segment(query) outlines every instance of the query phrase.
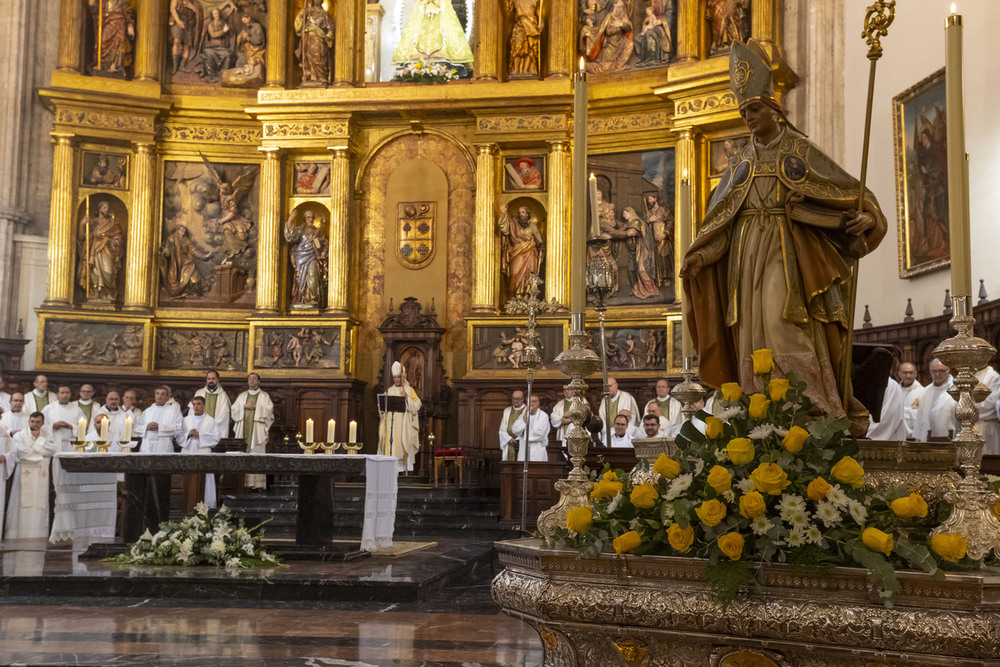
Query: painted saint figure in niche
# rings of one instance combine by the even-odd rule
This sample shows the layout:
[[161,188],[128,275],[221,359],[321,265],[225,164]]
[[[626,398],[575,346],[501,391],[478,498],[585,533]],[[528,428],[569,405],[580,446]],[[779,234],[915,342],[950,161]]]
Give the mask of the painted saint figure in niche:
[[392,58],[393,64],[402,65],[412,62],[444,62],[471,67],[474,58],[471,48],[450,0],[416,0]]
[[538,168],[534,159],[527,157],[522,157],[513,160],[513,164],[509,161],[505,160],[505,170],[510,178],[511,190],[538,190],[542,188],[543,184],[543,177],[541,172]]
[[312,210],[305,210],[300,221],[298,211],[294,209],[286,222],[284,233],[285,240],[290,244],[290,258],[294,271],[294,278],[292,286],[292,304],[301,307],[319,307],[326,292],[328,263],[328,240],[322,236],[322,221],[316,219]]
[[186,225],[180,224],[174,228],[161,248],[160,253],[161,258],[160,269],[162,284],[167,294],[172,298],[196,297],[205,294],[211,287],[214,277],[203,275],[199,270],[195,260],[208,261],[213,260],[213,253],[198,246],[191,237]]
[[299,44],[295,50],[302,72],[302,87],[322,87],[330,84],[332,67],[334,36],[334,22],[323,7],[322,0],[306,0],[301,10],[294,20],[294,30],[299,39]]
[[297,164],[295,166],[296,175],[294,189],[294,194],[329,194],[329,183],[330,169],[329,165],[323,165],[319,163],[311,162],[312,163]]
[[88,295],[88,300],[93,301],[113,302],[117,297],[117,284],[125,243],[123,231],[111,210],[109,202],[101,201],[98,205],[97,215],[86,216],[81,222],[78,232],[78,282]]
[[195,56],[201,52],[201,42],[204,32],[204,9],[198,0],[170,0],[170,18],[169,22],[171,45],[170,49],[172,70],[174,74],[183,69],[187,69]]
[[102,186],[116,188],[127,188],[127,156],[115,156],[113,164],[107,153],[98,155],[93,167],[84,177],[84,183],[87,185]]
[[750,32],[750,0],[708,0],[707,13],[711,28],[712,48],[713,53],[730,47],[734,41],[746,41]]
[[133,61],[136,14],[128,0],[87,0],[93,23],[94,47],[91,59],[91,71],[124,76]]
[[501,271],[508,281],[510,297],[515,297],[523,292],[529,276],[538,273],[544,256],[544,242],[538,227],[538,223],[527,206],[520,206],[514,218],[509,217],[505,207],[501,205],[497,222],[497,232],[501,237]]
[[513,24],[509,44],[509,70],[512,77],[520,75],[538,75],[539,71],[540,38],[543,27],[543,22],[539,10],[540,0],[505,0],[505,9]]

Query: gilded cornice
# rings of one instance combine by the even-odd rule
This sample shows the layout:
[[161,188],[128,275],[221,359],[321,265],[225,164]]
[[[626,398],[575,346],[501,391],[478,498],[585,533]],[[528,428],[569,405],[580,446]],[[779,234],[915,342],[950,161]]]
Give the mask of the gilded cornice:
[[94,110],[87,110],[75,108],[59,108],[56,114],[55,121],[56,125],[65,125],[91,129],[95,128],[99,129],[116,130],[131,132],[152,132],[154,128],[153,118],[149,116],[135,115],[122,112]]
[[670,127],[670,114],[664,110],[660,111],[638,112],[589,118],[588,127],[590,134],[601,134],[640,131]]
[[568,124],[566,114],[537,114],[535,115],[501,116],[482,116],[477,119],[477,132],[484,133],[539,132],[562,131],[567,130]]
[[676,120],[685,120],[697,117],[716,114],[725,111],[736,111],[738,107],[735,95],[732,91],[727,90],[676,100],[674,108],[674,112]]
[[167,123],[160,128],[156,140],[167,142],[194,142],[228,144],[258,145],[262,138],[262,130],[258,127],[238,127],[191,123],[187,124],[177,123]]
[[286,139],[290,140],[303,139],[316,139],[349,138],[349,119],[329,121],[268,121],[263,123],[263,140]]

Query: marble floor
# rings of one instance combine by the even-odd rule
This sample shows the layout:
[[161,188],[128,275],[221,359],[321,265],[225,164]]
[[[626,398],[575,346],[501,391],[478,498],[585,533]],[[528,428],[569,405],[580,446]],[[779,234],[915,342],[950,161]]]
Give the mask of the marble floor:
[[[0,665],[180,665],[221,667],[258,665],[447,666],[495,665],[500,666],[538,665],[542,658],[540,641],[536,633],[523,623],[500,614],[489,593],[490,572],[484,571],[468,580],[449,583],[414,602],[390,603],[373,601],[301,600],[202,600],[128,597],[68,597],[23,595],[0,597]],[[393,559],[374,557],[347,565],[354,576],[364,576],[361,568],[384,572],[387,560],[398,570],[405,568],[406,555]],[[46,552],[45,571],[60,570],[60,560],[72,569],[71,560],[54,549]],[[0,581],[14,573],[9,551]],[[310,565],[332,571],[346,564]]]

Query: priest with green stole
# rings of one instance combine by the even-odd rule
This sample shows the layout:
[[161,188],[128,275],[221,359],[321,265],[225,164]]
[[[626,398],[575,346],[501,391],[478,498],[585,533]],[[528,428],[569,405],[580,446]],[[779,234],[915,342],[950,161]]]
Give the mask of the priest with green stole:
[[506,407],[502,415],[499,430],[499,442],[501,450],[501,460],[508,461],[514,461],[517,457],[517,448],[518,438],[513,429],[514,425],[519,419],[523,419],[523,412],[525,408],[523,391],[516,390],[511,393],[511,406]]
[[[260,388],[260,376],[256,373],[250,373],[247,377],[247,390],[241,393],[231,407],[231,416],[234,422],[234,437],[245,440],[248,453],[262,454],[266,451],[269,435],[269,431],[274,419],[274,407],[269,394]],[[252,490],[262,491],[266,489],[266,474],[247,474],[245,482],[247,487]]]
[[[772,350],[774,374],[780,378],[793,370],[807,385],[806,394],[822,413],[851,418],[851,433],[862,437],[868,428],[868,413],[852,394],[849,377],[840,378],[843,356],[851,354],[847,346],[849,302],[853,262],[876,248],[886,233],[887,223],[873,195],[866,191],[862,212],[857,210],[861,185],[790,124],[774,95],[771,64],[765,50],[752,39],[749,44],[733,43],[730,53],[730,84],[753,140],[733,156],[709,202],[707,212],[687,253],[681,271],[688,328],[698,350],[700,379],[717,389],[725,382],[739,382],[746,391],[761,391],[761,379],[755,375],[751,353],[764,348]],[[842,393],[852,397],[845,407]]]
[[[220,377],[217,371],[209,370],[205,375],[206,385],[195,392],[195,397],[199,396],[205,398],[205,414],[212,418],[215,426],[215,431],[218,439],[229,438],[230,429],[231,411],[232,407],[229,397],[221,386]],[[193,404],[189,402],[188,410],[189,414],[193,408]]]
[[24,409],[29,415],[35,412],[41,412],[48,404],[56,402],[57,398],[55,393],[48,390],[47,376],[39,374],[34,377],[33,384],[34,389],[25,395]]
[[93,419],[101,408],[101,404],[93,400],[94,390],[91,384],[82,384],[79,390],[79,399],[75,402],[87,420],[87,426],[88,430],[93,423]]

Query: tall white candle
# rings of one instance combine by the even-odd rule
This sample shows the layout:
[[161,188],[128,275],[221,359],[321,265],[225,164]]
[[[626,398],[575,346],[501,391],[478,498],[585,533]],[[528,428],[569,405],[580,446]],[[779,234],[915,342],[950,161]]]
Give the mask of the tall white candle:
[[132,437],[132,433],[133,421],[131,416],[127,416],[125,420],[125,427],[123,439],[125,441],[130,441]]
[[87,421],[85,417],[81,417],[78,422],[77,440],[81,441],[85,440],[86,435],[86,431]]
[[[681,258],[685,256],[691,243],[692,234],[691,225],[691,188],[686,167],[682,174],[680,190],[678,223],[679,251]],[[686,307],[682,311],[682,357],[690,357],[694,355],[692,340],[687,327]]]
[[572,212],[570,236],[571,246],[570,271],[571,313],[583,313],[585,309],[585,263],[587,224],[586,219],[586,171],[587,149],[588,99],[588,86],[584,59],[580,58],[580,70],[574,75],[574,123],[573,146],[572,197]]
[[955,13],[955,5],[952,3],[952,12],[946,20],[946,125],[948,180],[948,202],[950,237],[952,296],[971,295],[972,284],[971,269],[971,246],[968,204],[968,186],[967,157],[965,149],[963,70],[963,25],[962,16]]
[[353,420],[349,424],[349,443],[357,443],[357,422]]
[[335,442],[335,420],[331,418],[328,422],[327,436],[326,441],[327,443],[331,443]]
[[99,418],[101,419],[100,434],[100,442],[106,442],[108,438],[108,429],[109,419],[103,415]]
[[306,443],[314,443],[314,423],[312,418],[308,418],[306,421]]

